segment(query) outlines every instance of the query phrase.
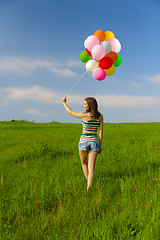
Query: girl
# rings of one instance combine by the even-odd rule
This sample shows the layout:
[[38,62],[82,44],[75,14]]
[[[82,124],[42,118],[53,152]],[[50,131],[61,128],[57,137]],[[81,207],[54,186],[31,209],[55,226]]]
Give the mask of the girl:
[[[80,113],[72,111],[69,107],[66,102],[66,97],[63,97],[62,102],[67,112],[71,115],[78,118],[82,118],[83,131],[81,136],[80,139],[78,147],[79,147],[79,154],[81,161],[83,171],[85,176],[87,180],[87,191],[91,186],[92,181],[94,174],[95,165],[96,159],[98,154],[102,152],[103,127],[103,116],[98,110],[97,100],[92,97],[89,97],[84,100],[84,104],[83,106],[85,110],[85,113]],[[99,142],[98,140],[97,131],[99,127]],[[88,163],[87,161],[88,155],[89,156]]]

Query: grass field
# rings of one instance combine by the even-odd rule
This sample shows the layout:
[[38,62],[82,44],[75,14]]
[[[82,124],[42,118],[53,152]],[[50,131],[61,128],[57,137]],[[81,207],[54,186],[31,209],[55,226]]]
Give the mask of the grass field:
[[119,239],[128,240],[133,239],[156,240],[160,239],[160,133],[160,123],[144,123],[104,124],[104,133],[103,152],[98,157],[96,164],[94,181],[92,187],[88,193],[86,190],[86,181],[82,171],[77,147],[82,128],[81,124],[45,123],[41,124],[22,121],[11,121],[9,122],[0,122],[0,239],[5,240],[38,239],[43,240],[47,239],[56,240],[77,240],[81,239],[88,240],[106,240]]

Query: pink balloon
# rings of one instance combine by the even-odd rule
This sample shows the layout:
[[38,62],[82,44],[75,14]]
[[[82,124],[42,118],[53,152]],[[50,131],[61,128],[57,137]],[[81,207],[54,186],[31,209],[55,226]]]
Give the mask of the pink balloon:
[[106,77],[106,73],[103,69],[99,68],[97,68],[97,69],[93,71],[93,77],[97,80],[101,81],[105,79]]
[[111,45],[112,51],[116,52],[116,53],[120,52],[121,48],[121,45],[118,39],[114,38],[109,39],[108,41]]
[[86,48],[90,51],[92,51],[92,48],[97,45],[99,44],[99,40],[96,36],[92,35],[88,37],[85,41],[85,43],[84,43]]
[[93,47],[92,52],[92,58],[97,61],[104,57],[105,53],[105,48],[104,47],[100,45],[95,45],[97,46]]

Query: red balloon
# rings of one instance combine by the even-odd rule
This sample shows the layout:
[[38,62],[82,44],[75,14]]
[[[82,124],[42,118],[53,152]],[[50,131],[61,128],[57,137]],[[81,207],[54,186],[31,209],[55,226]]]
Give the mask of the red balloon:
[[106,70],[107,69],[111,68],[111,67],[113,64],[113,60],[109,57],[102,57],[104,58],[100,59],[99,63],[99,67]]
[[86,53],[87,51],[88,55],[92,57],[92,55],[90,51],[86,48]]

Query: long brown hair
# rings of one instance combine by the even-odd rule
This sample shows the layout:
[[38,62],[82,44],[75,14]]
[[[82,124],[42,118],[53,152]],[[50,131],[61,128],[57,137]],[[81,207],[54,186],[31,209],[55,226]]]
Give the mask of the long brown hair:
[[96,99],[92,97],[89,97],[85,98],[85,100],[87,103],[89,107],[88,113],[89,112],[91,112],[94,118],[97,119],[100,117],[100,112],[98,110],[98,105]]

